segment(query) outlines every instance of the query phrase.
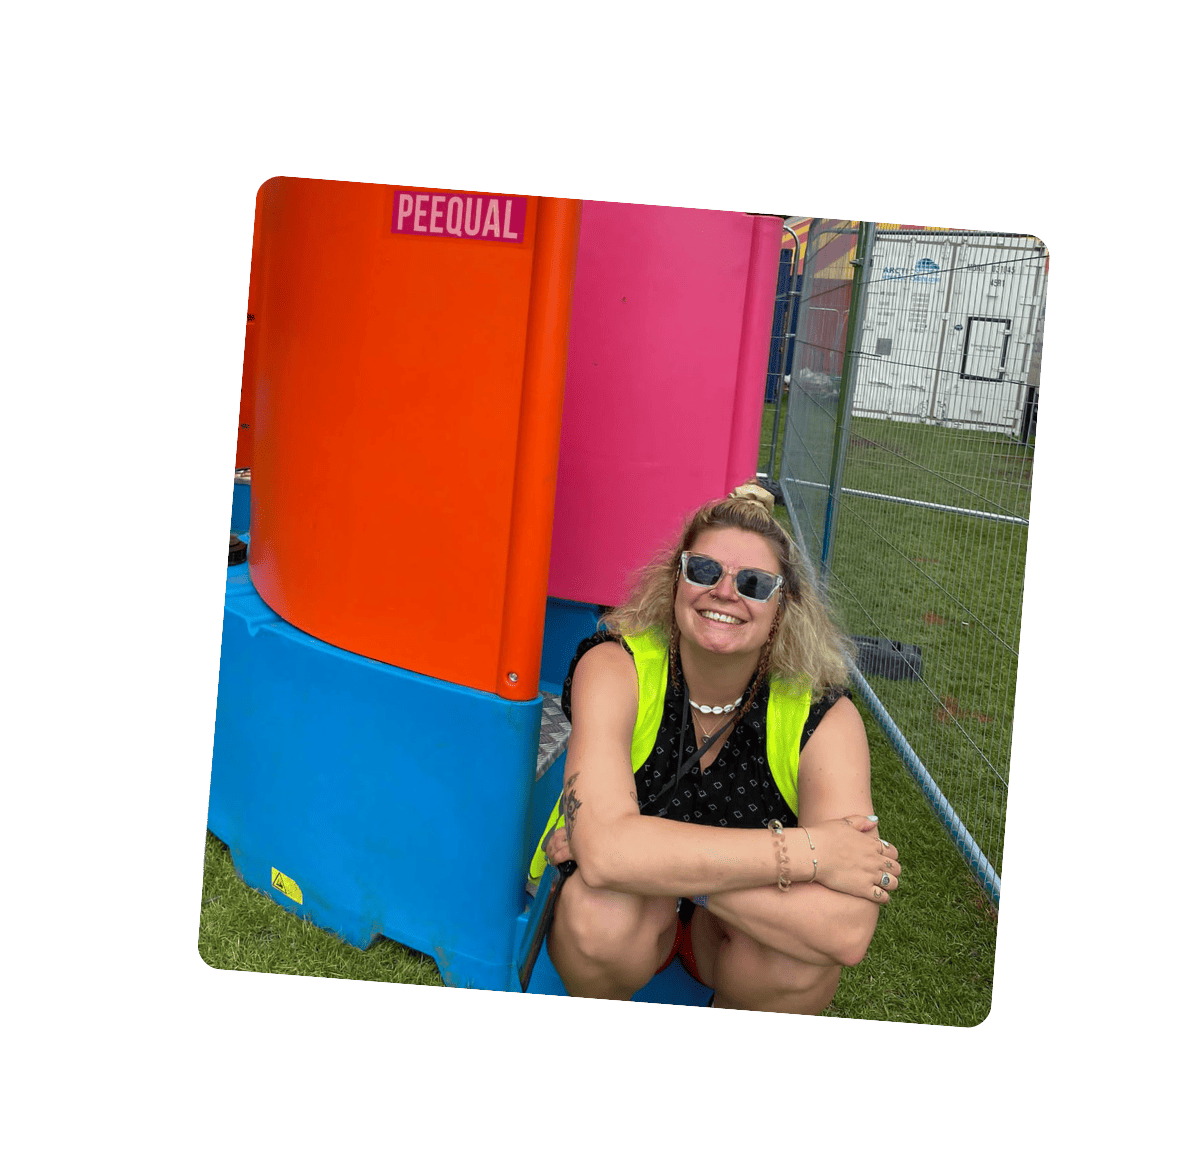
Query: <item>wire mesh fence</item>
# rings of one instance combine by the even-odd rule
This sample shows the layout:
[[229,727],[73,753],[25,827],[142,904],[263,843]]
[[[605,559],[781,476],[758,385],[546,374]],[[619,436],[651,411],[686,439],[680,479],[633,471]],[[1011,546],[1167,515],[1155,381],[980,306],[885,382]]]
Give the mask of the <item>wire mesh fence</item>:
[[860,647],[856,685],[991,895],[998,902],[1023,588],[1046,277],[1046,250],[1032,237],[815,220],[809,225],[803,266],[794,297],[795,342],[785,392],[781,447],[767,453],[778,461],[778,489],[830,604]]
[[[803,261],[792,308],[795,335],[782,414],[788,418],[780,452],[779,485],[797,532],[816,562],[823,542],[835,462],[834,447],[838,420],[846,334],[852,290],[853,260],[856,255],[858,224],[851,222],[811,221],[804,239]],[[800,407],[794,418],[791,410],[798,402]]]
[[761,434],[758,464],[760,468],[767,467],[766,477],[776,486],[774,465],[780,442],[783,411],[780,406],[790,378],[790,370],[794,361],[799,283],[810,220],[784,226],[783,244],[779,259],[769,352],[763,429]]

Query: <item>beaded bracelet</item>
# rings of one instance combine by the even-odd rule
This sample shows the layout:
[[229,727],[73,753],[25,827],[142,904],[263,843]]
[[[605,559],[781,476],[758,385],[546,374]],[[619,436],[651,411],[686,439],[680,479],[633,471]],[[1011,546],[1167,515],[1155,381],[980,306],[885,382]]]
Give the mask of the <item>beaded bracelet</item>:
[[777,852],[778,866],[779,870],[777,884],[781,893],[789,890],[792,883],[788,876],[789,864],[784,833],[782,823],[777,819],[772,819],[768,824],[768,829],[772,832]]

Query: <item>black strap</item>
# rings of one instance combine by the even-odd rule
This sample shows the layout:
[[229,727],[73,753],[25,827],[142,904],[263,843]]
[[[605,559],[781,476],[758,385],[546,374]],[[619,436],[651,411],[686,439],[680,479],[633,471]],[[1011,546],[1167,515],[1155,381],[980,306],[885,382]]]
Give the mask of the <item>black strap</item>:
[[685,766],[683,762],[684,747],[691,718],[690,701],[686,680],[683,680],[683,723],[679,745],[677,768],[675,776],[659,793],[660,798],[675,788],[681,778],[691,772],[699,763],[712,746],[737,718],[740,712],[736,711],[709,736],[704,744],[689,760]]

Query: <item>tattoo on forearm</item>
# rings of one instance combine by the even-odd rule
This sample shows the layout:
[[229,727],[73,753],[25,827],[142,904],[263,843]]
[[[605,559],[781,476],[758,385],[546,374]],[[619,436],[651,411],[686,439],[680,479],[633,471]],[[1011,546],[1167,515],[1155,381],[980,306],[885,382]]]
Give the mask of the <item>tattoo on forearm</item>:
[[576,816],[582,803],[575,793],[574,789],[578,775],[578,771],[569,776],[564,784],[564,788],[562,801],[565,820],[565,825],[568,843],[571,839]]

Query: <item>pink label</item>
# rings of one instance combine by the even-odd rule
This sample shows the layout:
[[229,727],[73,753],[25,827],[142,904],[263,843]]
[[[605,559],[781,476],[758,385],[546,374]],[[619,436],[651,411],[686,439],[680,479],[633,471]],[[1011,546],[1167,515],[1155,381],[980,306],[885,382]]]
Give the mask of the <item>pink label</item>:
[[393,204],[392,233],[460,238],[487,241],[522,243],[524,236],[527,197],[521,196],[470,194],[449,190],[396,190]]

